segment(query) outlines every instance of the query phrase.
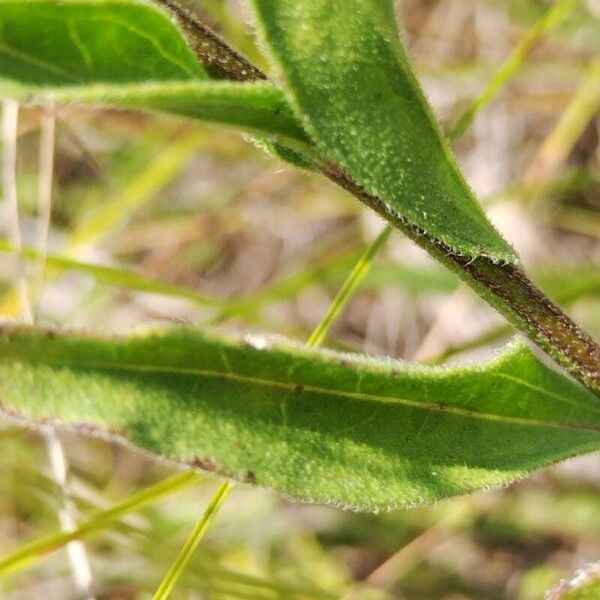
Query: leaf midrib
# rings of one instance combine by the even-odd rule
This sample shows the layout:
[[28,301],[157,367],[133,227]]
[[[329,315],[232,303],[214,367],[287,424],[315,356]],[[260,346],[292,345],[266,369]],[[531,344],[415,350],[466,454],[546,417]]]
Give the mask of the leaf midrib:
[[80,78],[75,77],[63,69],[56,67],[52,64],[48,63],[37,57],[26,53],[19,49],[15,49],[4,41],[0,39],[0,52],[11,58],[20,60],[25,63],[40,69],[44,69],[49,73],[56,76],[57,75],[70,80],[76,84],[84,86],[84,80]]
[[[406,398],[332,389],[303,383],[299,381],[289,383],[230,372],[189,367],[171,366],[129,362],[123,363],[85,361],[76,363],[65,361],[54,363],[48,360],[42,361],[32,360],[31,365],[67,368],[72,370],[85,369],[109,370],[131,372],[136,371],[159,374],[192,375],[205,378],[220,378],[242,383],[274,388],[292,392],[297,396],[307,392],[357,400],[390,404],[395,404],[489,421],[545,427],[551,427],[600,433],[600,425],[586,424],[564,421],[552,421],[474,411],[470,409],[447,405],[441,402],[432,402],[412,400]],[[12,358],[12,362],[19,362],[19,358]]]

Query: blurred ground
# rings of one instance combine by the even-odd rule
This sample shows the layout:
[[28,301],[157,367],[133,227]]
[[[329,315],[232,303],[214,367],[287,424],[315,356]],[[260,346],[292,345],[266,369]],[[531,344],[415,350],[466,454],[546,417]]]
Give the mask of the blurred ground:
[[[79,270],[59,271],[50,265],[40,303],[39,321],[113,330],[154,323],[186,322],[223,328],[276,332],[303,340],[313,330],[356,258],[382,227],[380,220],[325,180],[282,165],[233,132],[158,116],[66,107],[58,108],[50,252],[117,267],[203,293],[198,301],[136,290],[131,280],[113,286]],[[290,503],[262,490],[236,488],[173,596],[178,599],[273,598],[393,598],[411,600],[538,600],[549,587],[587,563],[600,559],[600,474],[598,454],[571,461],[507,488],[428,507],[368,516]],[[600,99],[589,92],[600,76],[600,4],[587,0],[537,48],[516,80],[483,112],[456,148],[467,178],[537,280],[595,337],[600,337]],[[510,336],[499,318],[410,243],[397,234],[380,254],[376,267],[332,332],[328,346],[427,361],[480,359],[491,356]],[[428,93],[443,122],[452,123],[549,3],[539,0],[405,0],[399,4],[407,45]],[[150,598],[215,487],[216,480],[206,476],[198,484],[128,516],[87,541],[98,599]],[[0,484],[0,553],[57,528],[56,510],[60,498],[49,476],[44,446],[36,434],[7,427],[1,431]],[[64,437],[80,519],[168,475],[172,470],[132,451],[95,440]],[[76,598],[64,550],[0,582],[0,597],[9,599]],[[40,109],[21,110],[17,183],[25,241],[35,245]],[[194,10],[264,67],[237,2],[207,1]],[[16,266],[9,254],[0,254],[0,308],[6,317],[15,311],[10,291]]]

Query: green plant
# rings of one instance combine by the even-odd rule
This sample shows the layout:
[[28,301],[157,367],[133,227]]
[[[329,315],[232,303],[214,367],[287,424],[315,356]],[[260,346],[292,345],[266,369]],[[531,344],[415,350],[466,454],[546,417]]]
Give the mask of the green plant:
[[[1,1],[0,73],[3,93],[21,101],[41,103],[79,102],[161,111],[245,129],[269,151],[294,164],[321,173],[356,196],[461,278],[511,323],[570,373],[572,378],[544,365],[522,342],[515,342],[495,362],[474,368],[430,368],[299,348],[289,343],[253,337],[234,340],[189,328],[129,335],[119,339],[5,324],[0,341],[1,392],[5,409],[27,420],[59,419],[66,426],[113,433],[155,454],[236,480],[270,487],[295,498],[369,510],[416,504],[505,483],[562,458],[600,448],[600,348],[533,285],[522,270],[514,250],[490,224],[462,176],[408,62],[397,33],[391,2],[258,0],[253,3],[263,43],[275,65],[277,85],[177,5],[165,0],[168,11],[146,2],[130,1]],[[318,344],[377,249],[370,249],[311,341]],[[453,130],[462,133],[475,108]],[[567,10],[574,2],[562,2],[558,12]]]

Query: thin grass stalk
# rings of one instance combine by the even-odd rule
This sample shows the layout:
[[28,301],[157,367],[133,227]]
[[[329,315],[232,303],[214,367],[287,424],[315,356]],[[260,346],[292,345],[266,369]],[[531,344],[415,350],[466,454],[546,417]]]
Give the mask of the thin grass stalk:
[[233,484],[229,481],[224,481],[219,486],[199,521],[196,524],[181,550],[162,581],[152,600],[164,600],[169,597],[172,590],[181,576],[186,566],[212,522],[220,507],[231,491]]
[[62,531],[44,536],[23,545],[13,552],[0,559],[0,577],[4,577],[9,574],[22,569],[34,563],[50,553],[62,547],[69,542],[97,532],[124,515],[179,490],[197,480],[196,473],[189,471],[174,475],[127,498],[115,504],[109,509],[97,512],[88,519],[79,523],[76,528],[68,532]]
[[[19,106],[15,101],[9,100],[4,103],[2,132],[4,151],[2,168],[3,188],[8,208],[8,228],[18,259],[18,295],[21,318],[28,323],[34,323],[34,314],[23,259],[21,253],[22,247],[16,178],[16,167]],[[69,497],[67,486],[67,465],[62,445],[53,427],[45,427],[42,431],[49,461],[51,477],[61,493],[61,505],[58,511],[58,518],[63,530],[71,530],[75,527],[74,506]],[[41,255],[45,253],[47,233],[49,226],[53,160],[50,155],[54,152],[54,122],[46,120],[42,124],[42,141],[40,158],[39,215],[38,225],[41,232],[46,232],[46,238],[42,240]],[[75,541],[67,546],[74,584],[80,596],[88,600],[94,600],[91,591],[91,572],[86,552],[81,542]]]
[[[20,251],[21,256],[26,260],[39,264],[42,260],[48,270],[74,270],[94,277],[97,281],[111,285],[122,286],[130,289],[182,298],[201,306],[228,307],[229,301],[215,297],[209,296],[191,288],[155,279],[125,268],[109,266],[76,259],[62,254],[43,253],[31,246],[23,245]],[[0,239],[0,252],[6,252],[17,253],[16,248],[6,240]]]
[[326,338],[333,324],[347,305],[356,290],[366,275],[370,270],[375,257],[380,249],[386,242],[392,232],[392,227],[385,227],[370,245],[364,251],[328,308],[323,318],[312,333],[307,342],[307,346],[314,347],[321,345]]
[[[98,532],[116,520],[172,494],[197,481],[198,478],[194,472],[187,471],[175,475],[130,496],[107,509],[96,512],[87,520],[80,523],[76,530],[66,533],[62,531],[44,536],[26,544],[0,560],[0,577],[5,577],[24,568],[31,566],[51,553],[65,546],[71,539],[87,537]],[[205,569],[198,572],[204,576],[209,573],[214,575],[228,584],[256,588],[286,596],[309,596],[321,600],[334,600],[336,596],[318,589],[302,589],[283,583],[271,582],[252,576],[239,574],[210,563]]]
[[543,37],[563,21],[579,2],[579,0],[559,0],[548,9],[542,16],[529,30],[505,60],[496,70],[494,74],[481,92],[471,102],[449,134],[450,140],[455,140],[462,136],[471,124],[480,110],[494,99],[509,80],[513,79],[522,67],[524,62]]
[[[70,494],[68,483],[68,465],[62,443],[54,427],[49,426],[42,429],[42,434],[46,447],[52,479],[60,493],[60,502],[57,513],[62,531],[67,534],[77,529],[76,516],[76,508]],[[74,584],[80,598],[88,600],[95,600],[92,591],[92,573],[90,563],[86,549],[82,541],[78,539],[73,539],[66,544],[67,552]]]

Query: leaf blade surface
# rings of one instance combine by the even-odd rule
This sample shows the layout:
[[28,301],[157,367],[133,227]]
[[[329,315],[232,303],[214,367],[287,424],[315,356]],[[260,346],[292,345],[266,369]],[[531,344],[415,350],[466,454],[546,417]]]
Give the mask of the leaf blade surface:
[[0,5],[0,78],[35,86],[80,85],[104,82],[124,83],[129,82],[203,79],[207,77],[181,33],[165,12],[150,3],[139,0],[67,0],[59,3],[49,0],[1,0]]
[[392,1],[386,0],[253,0],[265,46],[270,50],[292,104],[302,118],[307,131],[327,158],[343,167],[369,194],[377,196],[384,204],[388,213],[402,219],[459,254],[471,257],[487,256],[496,261],[513,263],[518,261],[514,251],[489,222],[459,170],[406,57],[397,31]]
[[209,80],[178,27],[164,10],[142,0],[70,0],[58,3],[51,0],[0,0],[0,94],[28,103],[80,103],[165,112],[184,117],[224,124],[303,143],[308,141],[306,134],[289,107],[283,93],[269,82],[230,82]]
[[14,98],[38,104],[52,103],[58,104],[81,103],[96,106],[105,106],[165,113],[177,116],[239,128],[260,134],[272,136],[303,147],[309,141],[301,125],[290,110],[282,93],[276,86],[266,82],[224,82],[208,80],[197,81],[121,84],[97,84],[86,86],[35,89],[5,86],[3,90]]
[[72,428],[115,435],[153,454],[276,490],[294,498],[368,510],[411,505],[507,483],[532,470],[570,456],[600,448],[600,404],[588,390],[542,365],[525,346],[515,346],[486,367],[428,368],[301,348],[285,341],[222,338],[190,330],[157,331],[117,339],[10,326],[0,338],[0,394],[4,411],[30,421],[53,418]]

